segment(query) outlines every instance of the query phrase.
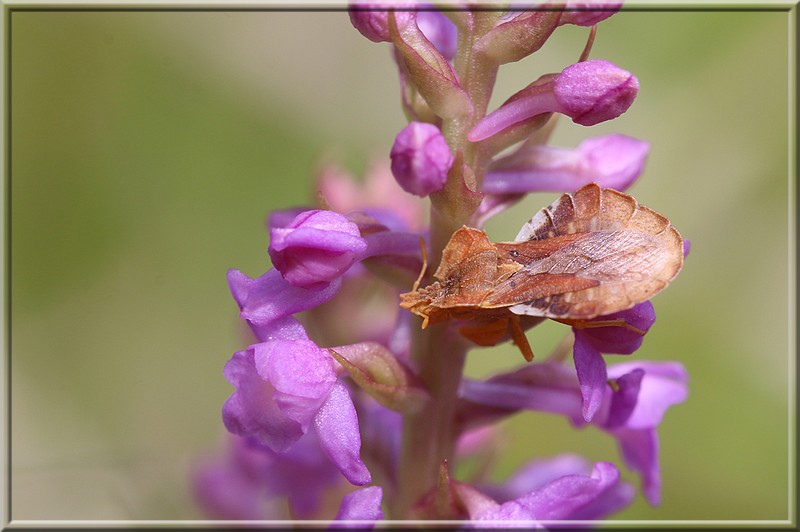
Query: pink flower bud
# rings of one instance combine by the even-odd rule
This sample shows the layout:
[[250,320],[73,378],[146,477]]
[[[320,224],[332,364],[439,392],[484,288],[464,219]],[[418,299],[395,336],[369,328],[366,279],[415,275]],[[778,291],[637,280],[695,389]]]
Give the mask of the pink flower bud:
[[356,262],[367,248],[367,244],[361,236],[357,225],[340,214],[329,211],[313,210],[300,213],[287,227],[273,227],[270,232],[269,254],[275,267],[289,284],[293,286],[313,290],[324,289],[331,282],[339,277]]
[[623,1],[611,2],[602,2],[591,1],[587,2],[567,2],[564,7],[564,12],[558,25],[571,24],[582,26],[592,26],[608,18],[616,13],[622,7]]
[[[349,9],[349,15],[351,23],[360,33],[373,42],[387,42],[391,41],[388,22],[389,8],[407,9],[414,5],[409,2],[396,1],[392,2],[361,4],[352,4]],[[397,21],[399,27],[409,22],[414,17],[415,13],[406,11],[399,11],[395,14]]]
[[638,93],[639,83],[634,75],[605,60],[589,60],[576,63],[564,69],[559,76],[541,78],[514,95],[496,110],[479,121],[468,134],[467,138],[472,142],[484,140],[513,126],[528,121],[541,114],[551,112],[557,112],[567,115],[577,124],[588,126],[618,117],[628,109]]
[[638,79],[629,72],[618,67],[610,62],[602,60],[588,60],[569,66],[555,79],[553,90],[557,102],[563,108],[562,112],[568,115],[578,124],[588,126],[618,117],[628,109],[637,95],[639,87]]
[[417,122],[412,122],[398,133],[391,151],[391,170],[400,186],[407,192],[423,197],[441,189],[446,182],[448,172],[453,163],[454,158],[446,141],[437,127],[429,123]]

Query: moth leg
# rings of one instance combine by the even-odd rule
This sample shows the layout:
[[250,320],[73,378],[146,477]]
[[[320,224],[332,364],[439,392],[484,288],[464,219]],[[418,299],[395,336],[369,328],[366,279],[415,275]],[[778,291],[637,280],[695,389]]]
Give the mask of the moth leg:
[[[427,254],[424,237],[420,236],[420,246],[422,262],[422,267],[418,277],[414,283],[412,288],[412,292],[417,291],[422,280],[426,272],[427,268]],[[427,316],[426,320],[423,324],[423,328],[425,328],[427,324]]]
[[616,319],[600,320],[565,319],[553,319],[555,321],[566,324],[579,329],[609,327],[623,327],[640,335],[644,336],[647,332],[631,325],[621,318]]
[[531,362],[534,357],[532,350],[525,334],[520,325],[519,315],[512,315],[509,322],[511,330],[512,336],[514,342],[520,350],[523,356],[527,362]]

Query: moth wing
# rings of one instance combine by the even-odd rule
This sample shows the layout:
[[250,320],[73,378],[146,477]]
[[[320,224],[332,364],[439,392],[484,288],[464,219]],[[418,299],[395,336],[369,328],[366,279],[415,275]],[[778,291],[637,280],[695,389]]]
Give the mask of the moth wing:
[[438,279],[441,289],[435,305],[444,308],[469,307],[478,307],[489,292],[494,288],[499,276],[504,279],[523,267],[512,261],[498,260],[498,251],[484,231],[464,226],[455,232],[443,251],[442,260],[434,275]]
[[[538,213],[522,228],[514,243],[497,244],[502,253],[509,253],[512,246],[519,246],[518,254],[533,258],[524,263],[524,268],[496,286],[491,300],[496,303],[504,299],[514,314],[561,318],[587,319],[624,310],[649,299],[666,287],[681,269],[683,262],[683,239],[667,218],[646,207],[639,205],[633,197],[611,189],[602,189],[594,183],[578,189],[574,195],[566,194]],[[543,288],[530,289],[525,286],[543,283]]]

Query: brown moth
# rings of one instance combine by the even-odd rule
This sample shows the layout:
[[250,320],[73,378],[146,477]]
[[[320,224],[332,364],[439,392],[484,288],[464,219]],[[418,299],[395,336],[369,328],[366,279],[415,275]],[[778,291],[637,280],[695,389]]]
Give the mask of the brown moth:
[[667,218],[644,206],[626,194],[590,183],[572,194],[565,194],[538,213],[522,227],[514,242],[491,243],[484,231],[464,226],[454,233],[444,250],[441,262],[434,275],[437,282],[401,295],[401,306],[422,317],[422,327],[451,319],[471,320],[459,330],[462,335],[480,345],[494,345],[510,335],[529,361],[533,356],[522,329],[547,318],[579,327],[626,325],[618,320],[587,322],[591,319],[628,309],[651,298],[666,287],[677,275],[683,265],[683,239]]

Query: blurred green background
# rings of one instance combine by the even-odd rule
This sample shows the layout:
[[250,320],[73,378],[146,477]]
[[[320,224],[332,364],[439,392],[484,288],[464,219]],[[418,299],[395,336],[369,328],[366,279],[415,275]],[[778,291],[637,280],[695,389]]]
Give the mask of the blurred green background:
[[[387,45],[372,44],[354,31],[345,12],[24,12],[10,12],[11,110],[10,244],[11,506],[13,519],[201,519],[187,486],[191,466],[223,443],[220,407],[232,390],[220,372],[225,361],[245,343],[224,275],[231,266],[257,277],[269,267],[264,219],[269,210],[308,203],[313,196],[311,176],[323,155],[361,176],[369,157],[386,157],[395,133],[404,125],[395,70]],[[789,177],[790,15],[784,12],[678,12],[632,11],[619,14],[601,24],[592,57],[609,59],[639,76],[641,91],[635,105],[620,119],[587,130],[562,119],[552,143],[572,147],[587,137],[618,131],[652,142],[647,169],[632,191],[641,202],[668,216],[693,246],[683,272],[671,288],[654,300],[659,319],[635,357],[683,361],[691,376],[689,401],[671,409],[660,427],[663,505],[652,509],[641,499],[615,518],[650,520],[779,520],[789,518],[794,413],[788,408],[794,387],[793,300],[790,293],[790,230],[794,209]],[[596,460],[620,461],[612,439],[592,428],[576,432],[561,418],[529,414],[509,420],[510,437],[498,471],[502,477],[529,458],[573,450]],[[542,73],[560,70],[577,59],[587,34],[586,28],[562,27],[536,56],[501,69],[495,105]],[[556,196],[539,193],[491,221],[487,230],[495,240],[511,240],[522,223]],[[470,354],[468,372],[477,377],[520,364],[519,354],[505,346]],[[546,324],[527,333],[536,352],[546,354],[566,332],[564,325]]]

